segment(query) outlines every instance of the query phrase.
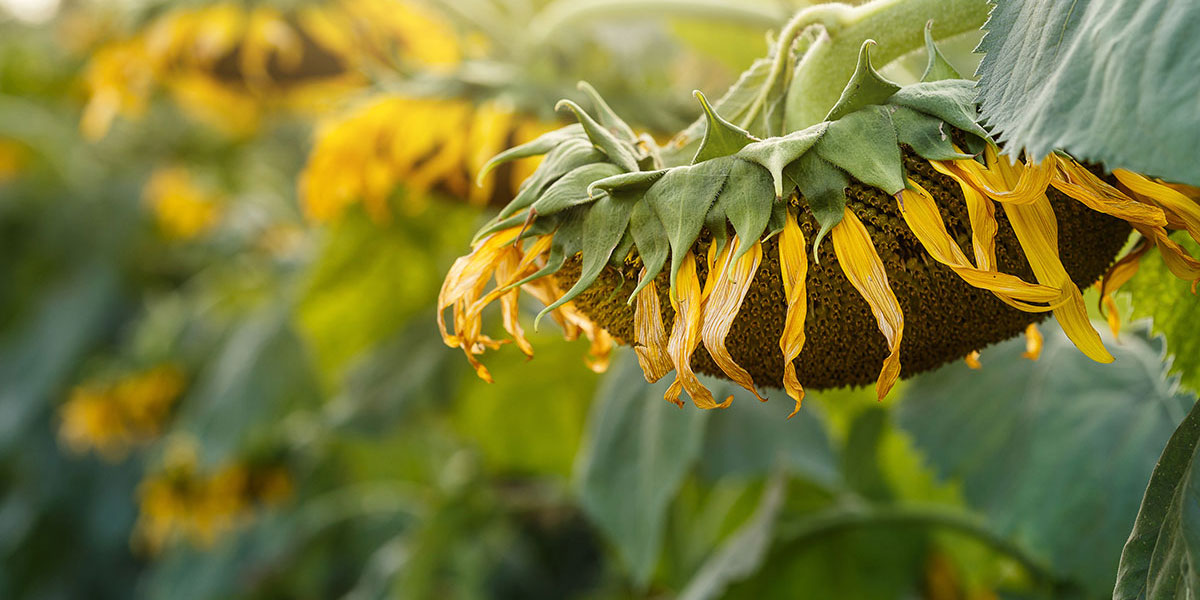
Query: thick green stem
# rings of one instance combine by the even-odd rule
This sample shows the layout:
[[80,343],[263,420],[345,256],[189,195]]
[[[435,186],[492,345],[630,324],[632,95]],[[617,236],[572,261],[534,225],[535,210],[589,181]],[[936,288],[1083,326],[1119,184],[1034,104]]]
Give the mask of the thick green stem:
[[823,30],[799,63],[789,89],[786,107],[785,131],[795,131],[821,122],[836,103],[854,71],[860,47],[865,40],[872,39],[878,43],[872,54],[875,65],[883,65],[924,46],[924,26],[930,19],[934,20],[933,32],[935,39],[942,39],[980,28],[987,19],[989,8],[988,0],[877,0],[857,7],[845,7],[833,18],[825,19],[815,25]]
[[580,22],[605,18],[660,17],[683,17],[735,23],[766,29],[780,26],[786,18],[786,14],[774,7],[723,0],[596,0],[585,2],[559,0],[544,9],[530,22],[528,31],[534,47],[540,46],[553,38],[556,33],[568,31],[571,26]]

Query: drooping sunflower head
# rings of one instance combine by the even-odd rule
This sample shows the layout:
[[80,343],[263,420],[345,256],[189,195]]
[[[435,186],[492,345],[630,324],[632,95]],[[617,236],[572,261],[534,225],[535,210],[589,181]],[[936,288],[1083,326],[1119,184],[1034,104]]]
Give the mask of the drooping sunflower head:
[[[972,82],[959,79],[928,80],[901,88],[874,72],[864,43],[856,73],[824,122],[798,131],[759,139],[726,120],[698,94],[707,122],[704,137],[689,164],[664,167],[657,146],[636,134],[593,92],[593,113],[564,101],[579,122],[501,154],[491,164],[544,153],[544,163],[523,185],[517,197],[479,234],[473,251],[452,266],[439,297],[439,323],[448,346],[461,348],[483,378],[491,377],[476,356],[502,343],[483,334],[481,311],[499,299],[505,328],[525,354],[533,353],[516,316],[522,290],[541,301],[570,337],[584,331],[601,357],[613,340],[632,345],[649,382],[677,372],[666,398],[679,404],[682,390],[701,408],[727,407],[696,378],[697,371],[730,379],[760,397],[758,387],[781,387],[799,406],[805,389],[874,384],[881,399],[901,376],[930,369],[1025,331],[1036,356],[1036,323],[1051,313],[1082,352],[1101,363],[1113,360],[1089,322],[1081,290],[1106,274],[1134,227],[1163,253],[1181,278],[1200,279],[1200,264],[1169,239],[1167,227],[1179,227],[1200,238],[1200,210],[1186,192],[1122,170],[1110,177],[1057,153],[1038,163],[1009,161],[977,122]],[[1131,269],[1118,262],[1102,291],[1107,295]]]

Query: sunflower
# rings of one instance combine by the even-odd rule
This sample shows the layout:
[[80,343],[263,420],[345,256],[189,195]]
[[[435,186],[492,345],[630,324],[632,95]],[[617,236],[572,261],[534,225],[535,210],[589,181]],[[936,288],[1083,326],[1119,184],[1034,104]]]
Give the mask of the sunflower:
[[185,240],[197,237],[211,230],[218,223],[224,199],[219,193],[202,185],[190,171],[182,167],[166,167],[155,170],[143,189],[143,200],[152,211],[159,228],[165,235],[173,239]]
[[174,366],[164,365],[150,370],[130,375],[112,383],[92,382],[76,387],[60,410],[62,422],[59,434],[63,443],[74,452],[81,453],[93,450],[106,459],[116,461],[123,459],[133,447],[149,442],[160,434],[173,405],[183,391],[184,379],[180,370]]
[[[463,350],[481,378],[491,378],[477,356],[504,343],[482,333],[482,312],[499,300],[505,329],[522,352],[533,353],[516,316],[522,290],[546,304],[540,315],[555,317],[570,337],[584,331],[593,341],[593,364],[602,364],[613,340],[632,345],[648,382],[676,372],[665,399],[682,406],[682,391],[701,409],[728,407],[698,380],[697,372],[727,378],[760,397],[758,387],[781,387],[799,408],[805,390],[873,384],[882,399],[899,379],[974,354],[984,346],[1027,332],[1030,357],[1040,351],[1036,323],[1052,314],[1080,351],[1100,363],[1113,360],[1089,320],[1081,290],[1100,279],[1103,299],[1130,276],[1140,252],[1156,246],[1178,277],[1200,280],[1200,264],[1169,236],[1177,228],[1200,240],[1200,208],[1195,191],[1118,169],[1111,177],[1060,152],[1040,162],[1008,160],[977,121],[972,81],[927,78],[902,88],[874,71],[866,42],[854,77],[823,123],[761,140],[727,121],[698,93],[707,129],[690,164],[665,168],[660,150],[635,133],[594,93],[592,114],[564,100],[579,122],[498,155],[489,165],[544,153],[544,163],[449,271],[438,299],[439,324],[446,345]],[[1141,237],[1134,253],[1113,264],[1133,228]]]
[[388,201],[398,184],[404,183],[412,202],[423,202],[429,189],[437,189],[481,206],[497,200],[507,202],[516,193],[518,184],[530,175],[539,162],[535,157],[516,161],[501,183],[489,179],[481,186],[471,186],[471,181],[493,155],[510,145],[528,142],[555,128],[502,102],[492,100],[478,105],[466,99],[419,97],[390,94],[374,99],[321,127],[307,165],[300,179],[300,190],[308,216],[315,221],[329,221],[341,214],[348,206],[360,201],[375,220],[385,220],[390,214]]
[[152,93],[161,86],[192,118],[232,134],[250,134],[268,109],[277,108],[300,110],[322,107],[368,84],[364,70],[375,63],[415,62],[426,66],[447,67],[461,60],[458,42],[451,28],[435,15],[413,3],[384,0],[339,0],[332,2],[306,2],[284,11],[267,4],[251,5],[228,2],[172,9],[153,19],[128,39],[119,40],[97,49],[84,74],[89,98],[80,126],[90,140],[104,137],[117,116],[137,117],[144,113]]

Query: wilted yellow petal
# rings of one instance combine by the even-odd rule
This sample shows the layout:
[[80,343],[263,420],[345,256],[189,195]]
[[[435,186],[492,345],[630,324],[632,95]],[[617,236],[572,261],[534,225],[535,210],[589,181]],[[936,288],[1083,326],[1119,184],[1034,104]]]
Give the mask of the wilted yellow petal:
[[1014,276],[998,272],[978,269],[972,266],[946,228],[934,200],[925,189],[910,179],[908,189],[902,190],[898,196],[899,209],[907,225],[933,259],[949,267],[965,281],[975,287],[988,290],[1001,297],[1018,302],[1053,303],[1065,301],[1065,297],[1061,290],[1049,286],[1029,284]]
[[780,341],[780,347],[784,360],[784,375],[783,384],[785,392],[795,401],[795,407],[789,418],[797,414],[801,407],[805,393],[797,375],[795,361],[801,353],[806,340],[804,327],[806,319],[807,305],[806,283],[808,268],[805,239],[794,215],[789,211],[786,217],[784,228],[779,237],[779,252],[781,275],[787,303],[787,310],[784,328]]
[[[635,344],[634,348],[640,365],[647,381],[651,383],[657,382],[674,368],[667,351],[668,337],[662,319],[660,301],[655,283],[651,281],[639,291],[636,300],[634,328]],[[642,269],[642,277],[646,277],[646,270]]]
[[691,358],[700,340],[702,309],[702,289],[697,275],[694,255],[689,249],[676,276],[676,283],[671,299],[676,315],[668,344],[668,351],[676,370],[676,377],[663,398],[682,407],[681,391],[686,390],[695,405],[702,409],[726,408],[732,402],[732,396],[721,404],[716,403],[711,392],[699,381],[691,367]]
[[982,368],[982,365],[980,361],[980,351],[971,351],[964,359],[965,364],[972,370],[978,370]]
[[876,387],[878,399],[884,398],[899,377],[901,366],[899,354],[903,334],[904,320],[900,306],[888,282],[886,271],[866,229],[852,211],[846,207],[842,221],[832,229],[832,239],[839,264],[850,282],[862,296],[870,307],[887,342],[890,354],[885,360]]
[[1051,181],[1056,189],[1096,211],[1133,223],[1138,223],[1153,226],[1163,226],[1167,224],[1166,217],[1161,209],[1151,205],[1136,201],[1101,179],[1073,160],[1052,154],[1047,160],[1054,161],[1059,174]]
[[713,360],[731,380],[751,392],[761,401],[767,401],[757,391],[751,376],[733,360],[726,346],[726,339],[761,262],[762,254],[761,242],[755,241],[749,250],[739,258],[734,259],[740,239],[735,235],[730,243],[726,244],[716,262],[715,269],[709,271],[708,280],[711,290],[703,304],[703,323],[701,331],[701,339]]
[[1122,169],[1117,169],[1113,173],[1121,183],[1135,193],[1151,199],[1161,206],[1167,213],[1168,217],[1174,216],[1184,227],[1193,239],[1200,243],[1200,204],[1185,195],[1177,190],[1163,184],[1155,182],[1142,175]]
[[1038,360],[1042,351],[1044,339],[1036,323],[1029,324],[1025,331],[1026,345],[1026,349],[1022,356],[1027,359],[1034,361]]
[[989,166],[985,167],[972,159],[966,159],[951,161],[935,161],[953,171],[976,188],[994,200],[1009,204],[1027,204],[1036,202],[1045,192],[1050,183],[1053,170],[1047,162],[1035,165],[1031,164],[1012,163],[1006,158],[998,156],[996,148],[989,144],[984,153]]

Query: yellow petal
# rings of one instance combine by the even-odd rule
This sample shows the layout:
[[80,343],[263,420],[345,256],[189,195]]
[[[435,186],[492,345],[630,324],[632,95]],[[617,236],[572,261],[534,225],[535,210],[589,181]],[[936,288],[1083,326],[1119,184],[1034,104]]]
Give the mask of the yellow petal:
[[[667,351],[668,338],[662,319],[660,301],[655,283],[651,281],[637,293],[634,328],[635,345],[634,349],[646,380],[650,383],[655,383],[675,368]],[[646,277],[647,271],[643,269],[641,277]]]
[[1113,173],[1121,183],[1135,193],[1150,198],[1161,206],[1171,216],[1175,216],[1195,241],[1200,242],[1200,205],[1193,200],[1177,190],[1165,185],[1153,181],[1139,174],[1118,168]]
[[668,345],[668,351],[676,370],[676,378],[663,397],[667,400],[681,406],[680,391],[686,390],[695,405],[702,409],[726,408],[732,402],[732,396],[721,404],[716,403],[711,393],[697,378],[690,365],[693,353],[700,340],[702,308],[702,289],[697,275],[694,255],[689,249],[676,276],[676,285],[671,298],[676,314]]
[[[459,337],[447,330],[443,313],[446,308],[455,306],[457,311],[468,306],[478,298],[478,293],[495,272],[495,264],[503,247],[514,240],[520,233],[520,227],[514,227],[494,234],[480,241],[470,254],[456,260],[447,274],[437,299],[437,314],[439,329],[446,344],[452,347],[457,347],[462,343]],[[464,326],[472,326],[471,319],[466,319]]]
[[712,287],[703,304],[704,310],[701,338],[712,359],[731,380],[752,393],[761,401],[767,401],[757,391],[751,376],[733,360],[726,346],[726,339],[761,262],[762,254],[762,242],[756,241],[746,253],[735,260],[735,250],[740,243],[736,234],[730,243],[726,244],[716,262],[715,269],[709,272],[706,287]]
[[1165,226],[1167,222],[1163,211],[1155,206],[1136,201],[1101,179],[1073,160],[1051,154],[1048,160],[1054,161],[1058,172],[1052,183],[1056,189],[1096,211],[1133,223],[1138,223],[1153,226]]
[[1113,336],[1115,338],[1119,337],[1121,323],[1118,308],[1111,296],[1106,295],[1101,298],[1103,311]]
[[906,223],[932,258],[949,267],[965,281],[975,287],[991,291],[998,296],[1017,302],[1052,303],[1066,301],[1060,289],[1041,285],[1029,284],[1014,276],[994,271],[978,269],[972,266],[955,241],[946,229],[934,199],[918,184],[910,179],[908,188],[899,193],[899,209]]
[[798,379],[795,362],[801,353],[806,340],[804,327],[806,319],[807,304],[806,283],[808,267],[805,239],[794,215],[789,211],[779,241],[779,252],[781,275],[787,303],[787,310],[784,328],[780,341],[780,346],[784,359],[784,376],[783,383],[785,391],[795,402],[795,407],[789,418],[798,413],[805,395],[804,389]]
[[1026,345],[1026,351],[1021,355],[1025,358],[1034,361],[1038,360],[1042,350],[1044,339],[1036,323],[1027,326],[1025,331]]
[[982,365],[979,359],[981,355],[979,351],[972,351],[964,359],[965,364],[972,370],[978,370],[982,368]]
[[1091,326],[1081,293],[1063,266],[1058,254],[1057,224],[1054,212],[1044,195],[1039,201],[1028,204],[1011,204],[1005,206],[1005,211],[1023,250],[1039,283],[1061,288],[1069,294],[1070,300],[1054,310],[1055,317],[1067,335],[1082,352],[1097,362],[1106,363],[1112,362],[1113,358],[1104,347],[1098,333]]
[[996,148],[989,144],[985,151],[988,166],[985,167],[972,159],[967,159],[952,161],[942,161],[941,165],[956,172],[978,190],[994,200],[1009,204],[1027,204],[1035,202],[1043,196],[1051,181],[1052,171],[1051,165],[1045,161],[1040,164],[1022,163],[1013,164],[1006,158],[998,156]]
[[876,387],[878,399],[884,398],[899,377],[901,367],[899,354],[904,324],[902,311],[894,293],[890,287],[884,265],[873,245],[869,233],[852,211],[847,206],[842,220],[832,231],[833,244],[840,265],[847,278],[869,305],[877,321],[879,329],[887,341],[890,354],[885,360]]

